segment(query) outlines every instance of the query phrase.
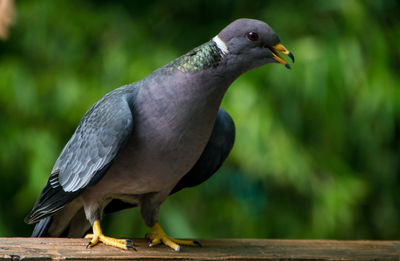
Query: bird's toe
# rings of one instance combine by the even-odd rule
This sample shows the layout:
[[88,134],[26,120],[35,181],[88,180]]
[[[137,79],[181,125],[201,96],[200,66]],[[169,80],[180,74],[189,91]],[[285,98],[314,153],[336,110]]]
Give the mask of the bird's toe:
[[136,250],[133,243],[130,239],[119,239],[106,236],[100,234],[99,241],[106,245],[115,247],[126,250],[128,249],[132,249]]
[[178,252],[181,250],[181,245],[190,246],[201,246],[199,242],[197,241],[189,240],[177,239],[169,237],[163,230],[160,225],[157,223],[152,227],[153,232],[151,233],[146,233],[145,237],[150,240],[149,245],[149,247],[152,247],[161,244],[161,243],[173,249]]
[[88,243],[87,248],[90,248],[96,245],[100,242],[101,242],[106,245],[115,247],[126,250],[131,249],[136,250],[134,243],[131,239],[119,239],[106,236],[102,234],[98,235],[89,234],[84,237],[93,239]]

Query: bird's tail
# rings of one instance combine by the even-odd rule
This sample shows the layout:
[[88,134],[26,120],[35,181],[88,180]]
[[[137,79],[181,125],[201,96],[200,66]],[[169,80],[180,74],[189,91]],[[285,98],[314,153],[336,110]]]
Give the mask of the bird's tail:
[[32,233],[31,237],[44,237],[49,236],[47,232],[50,226],[52,221],[52,217],[48,217],[39,221],[36,225]]

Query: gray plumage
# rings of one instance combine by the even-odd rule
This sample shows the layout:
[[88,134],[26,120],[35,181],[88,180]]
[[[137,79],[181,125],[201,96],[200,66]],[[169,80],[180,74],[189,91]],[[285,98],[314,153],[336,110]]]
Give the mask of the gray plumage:
[[[101,219],[104,212],[111,212],[127,207],[140,206],[142,216],[146,224],[151,227],[158,221],[159,207],[168,196],[184,188],[200,184],[216,172],[227,157],[233,145],[235,134],[234,124],[228,113],[218,107],[227,89],[234,80],[243,73],[267,63],[275,62],[272,47],[279,43],[279,39],[268,25],[260,21],[248,19],[239,19],[228,26],[217,35],[222,44],[214,39],[198,47],[154,72],[142,80],[119,88],[109,93],[93,105],[82,119],[73,135],[61,153],[55,164],[48,181],[31,213],[25,219],[27,223],[37,223],[32,236],[69,236],[80,237],[84,235],[96,219]],[[257,32],[258,39],[254,41],[248,36],[248,32]]]

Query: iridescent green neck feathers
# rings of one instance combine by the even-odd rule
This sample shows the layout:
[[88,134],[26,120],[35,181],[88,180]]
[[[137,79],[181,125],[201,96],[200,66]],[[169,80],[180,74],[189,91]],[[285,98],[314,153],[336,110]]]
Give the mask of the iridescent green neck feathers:
[[170,63],[167,67],[171,67],[179,70],[183,72],[189,72],[193,73],[197,72],[214,67],[216,67],[225,54],[221,51],[213,40],[211,40],[202,45],[195,48],[186,54],[178,58]]

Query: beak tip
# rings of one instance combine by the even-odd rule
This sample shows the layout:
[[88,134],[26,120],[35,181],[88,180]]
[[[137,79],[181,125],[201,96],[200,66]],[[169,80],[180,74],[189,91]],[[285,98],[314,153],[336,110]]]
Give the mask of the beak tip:
[[289,51],[288,55],[291,59],[294,64],[295,60],[294,55],[290,52]]
[[271,47],[266,46],[270,49],[274,60],[284,65],[287,69],[291,69],[290,66],[278,52],[281,52],[288,56],[289,56],[293,63],[295,62],[295,59],[293,54],[288,50],[280,43],[279,43]]

